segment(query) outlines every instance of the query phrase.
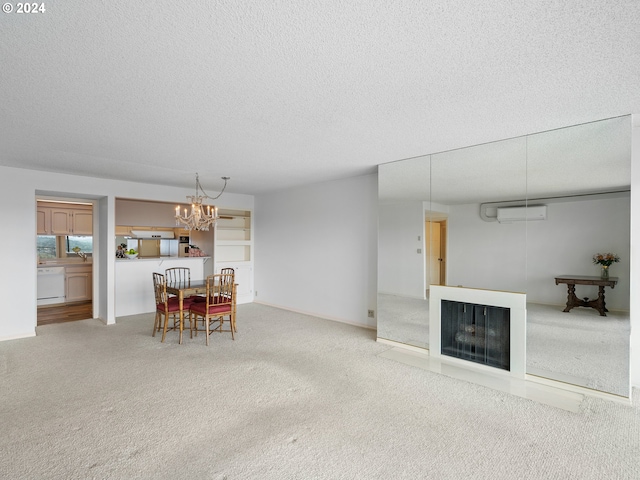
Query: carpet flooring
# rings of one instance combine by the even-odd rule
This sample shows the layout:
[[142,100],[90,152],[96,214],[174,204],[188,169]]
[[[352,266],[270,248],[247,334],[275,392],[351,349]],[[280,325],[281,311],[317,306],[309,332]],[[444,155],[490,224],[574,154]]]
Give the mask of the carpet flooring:
[[238,306],[238,333],[234,342],[228,334],[214,334],[208,348],[202,335],[178,345],[175,331],[162,343],[151,336],[153,314],[119,318],[116,325],[106,326],[95,319],[37,327],[37,337],[0,342],[0,478],[15,479],[594,479],[638,479],[640,470],[640,402],[626,405],[586,396],[576,414],[379,357],[389,347],[376,341],[374,331],[255,304]]
[[630,321],[628,312],[608,312],[606,317],[601,317],[596,310],[589,308],[574,308],[569,313],[560,311],[560,307],[536,304],[527,304],[527,372],[532,374],[623,396],[629,396],[629,355]]

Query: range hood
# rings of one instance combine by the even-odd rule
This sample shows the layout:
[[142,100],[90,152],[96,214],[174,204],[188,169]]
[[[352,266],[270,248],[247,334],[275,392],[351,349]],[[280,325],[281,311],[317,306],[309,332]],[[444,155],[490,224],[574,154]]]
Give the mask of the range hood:
[[175,237],[174,231],[138,230],[131,230],[131,238],[146,239],[174,239]]

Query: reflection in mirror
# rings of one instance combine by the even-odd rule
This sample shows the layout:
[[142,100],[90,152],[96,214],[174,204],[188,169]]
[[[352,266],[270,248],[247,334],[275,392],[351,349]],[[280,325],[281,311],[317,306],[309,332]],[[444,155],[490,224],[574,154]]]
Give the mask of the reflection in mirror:
[[483,203],[507,202],[520,200],[524,203],[526,196],[526,138],[516,138],[432,155],[431,169],[432,173],[431,204],[434,215],[440,214],[447,226],[447,248],[445,285],[519,292],[525,292],[525,249],[526,227],[524,222],[498,223],[495,218],[486,216],[481,208]]
[[426,288],[429,283],[428,272],[425,267],[428,256],[425,247],[425,212],[428,208],[430,195],[430,158],[426,156],[379,166],[378,271],[378,301],[377,334],[378,338],[424,348],[428,347],[428,305],[426,299]]
[[[428,347],[428,285],[435,284],[523,292],[527,293],[527,373],[623,396],[629,396],[629,365],[630,139],[630,116],[626,116],[379,166],[379,259],[378,338],[422,348]],[[598,276],[600,266],[592,263],[593,254],[609,252],[619,255],[621,260],[610,268],[611,276],[618,278],[614,288],[604,286],[607,312],[602,317],[596,309],[578,306],[565,313],[568,284],[556,284],[556,276]],[[578,298],[596,299],[599,286],[575,286]],[[542,220],[521,221],[533,212],[538,205]],[[512,208],[528,206],[525,212]]]
[[[623,396],[629,396],[629,342],[630,212],[630,117],[621,117],[528,136],[528,175],[529,204],[546,204],[548,218],[544,221],[532,221],[527,223],[527,374],[534,375]],[[566,312],[570,285],[563,283],[556,284],[555,277],[591,277],[598,282],[601,266],[593,263],[593,254],[608,252],[619,255],[621,261],[610,266],[610,279],[617,278],[615,286],[602,286],[608,312],[602,317],[596,308],[577,306]],[[574,286],[576,298],[594,300],[598,297],[599,285],[578,285]]]

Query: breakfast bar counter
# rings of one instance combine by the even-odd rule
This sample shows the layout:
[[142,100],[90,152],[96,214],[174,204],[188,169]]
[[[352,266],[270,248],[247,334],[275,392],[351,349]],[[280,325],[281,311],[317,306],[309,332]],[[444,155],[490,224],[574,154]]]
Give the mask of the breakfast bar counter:
[[205,272],[205,266],[212,257],[152,257],[154,258],[115,259],[115,275],[116,317],[130,315],[153,312],[155,311],[155,300],[152,273],[156,272],[164,274],[166,269],[176,267],[189,267],[192,280],[202,280],[206,277]]

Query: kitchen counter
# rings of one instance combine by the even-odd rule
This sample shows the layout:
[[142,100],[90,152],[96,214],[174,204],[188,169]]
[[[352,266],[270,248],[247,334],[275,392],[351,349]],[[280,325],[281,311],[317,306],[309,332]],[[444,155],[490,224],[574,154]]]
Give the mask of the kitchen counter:
[[38,267],[62,266],[73,265],[92,265],[92,257],[88,257],[86,261],[79,257],[69,257],[65,258],[49,259],[44,259],[38,260]]
[[202,257],[186,257],[164,256],[159,257],[138,257],[134,259],[126,258],[116,258],[116,262],[135,262],[154,261],[161,262],[165,261],[184,260],[188,261],[193,260],[207,260],[212,258],[208,256]]

